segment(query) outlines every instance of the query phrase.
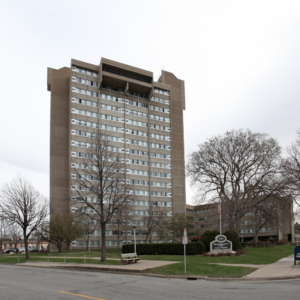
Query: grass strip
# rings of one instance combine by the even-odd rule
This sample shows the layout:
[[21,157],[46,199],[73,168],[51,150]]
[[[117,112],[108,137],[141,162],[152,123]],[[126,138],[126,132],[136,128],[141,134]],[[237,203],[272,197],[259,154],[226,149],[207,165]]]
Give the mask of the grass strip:
[[165,275],[188,275],[213,277],[232,278],[239,278],[244,276],[256,270],[255,268],[227,266],[199,263],[196,264],[191,262],[186,265],[187,274],[184,273],[184,263],[177,263],[165,266],[154,268],[148,271],[148,273],[151,273]]
[[[115,265],[120,265],[121,263],[120,261],[116,260],[108,260],[104,263],[103,264],[99,258],[99,260],[93,259],[86,259],[86,263],[88,264]],[[23,256],[20,256],[19,261],[21,263],[37,261],[44,262],[48,262],[47,257],[43,257],[31,256],[29,260],[25,260],[27,259]],[[3,255],[0,259],[0,263],[5,263],[14,264],[18,263],[18,257],[16,256],[5,256]],[[76,258],[68,259],[66,256],[66,263],[84,263],[84,261],[82,257],[77,259]],[[50,257],[49,262],[64,262],[64,258],[56,258]]]
[[[278,246],[265,248],[248,248],[244,249],[246,254],[239,256],[223,256],[217,257],[195,256],[187,256],[186,258],[188,263],[219,263],[242,264],[268,264],[273,263],[277,261],[282,258],[286,257],[294,253],[294,246],[290,245],[286,245],[282,246]],[[184,261],[183,255],[139,255],[139,258],[146,260],[155,260],[178,261]]]

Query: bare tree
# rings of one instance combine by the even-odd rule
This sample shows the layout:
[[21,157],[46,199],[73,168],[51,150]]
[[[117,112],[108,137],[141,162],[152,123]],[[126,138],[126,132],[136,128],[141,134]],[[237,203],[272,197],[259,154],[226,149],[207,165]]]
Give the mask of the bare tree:
[[82,237],[84,233],[84,225],[82,219],[78,218],[75,214],[69,213],[63,214],[58,214],[51,218],[50,222],[48,227],[44,226],[43,229],[42,239],[47,241],[52,244],[56,246],[61,253],[63,245],[64,243],[67,247],[67,253],[69,249],[72,242],[78,238]]
[[86,237],[86,247],[87,251],[89,249],[89,245],[88,244],[89,240],[88,236],[93,235],[96,230],[99,225],[98,226],[97,220],[92,219],[88,216],[84,214],[85,215],[81,215],[78,217],[81,221],[82,222],[83,232]]
[[99,130],[94,135],[90,144],[86,144],[86,152],[79,155],[83,159],[79,164],[77,158],[72,162],[71,199],[77,202],[78,211],[92,219],[97,221],[100,225],[101,233],[101,261],[106,262],[106,227],[116,212],[134,198],[134,187],[128,184],[126,177],[126,167],[124,155],[124,149],[111,146],[109,137]]
[[0,206],[0,216],[5,219],[11,224],[18,224],[22,228],[25,247],[26,255],[26,259],[29,259],[28,240],[31,234],[44,222],[48,215],[48,209],[49,205],[47,199],[40,194],[24,177],[18,176],[9,183],[4,185],[1,190],[0,199],[1,199]]
[[7,225],[6,236],[9,240],[10,244],[15,248],[17,248],[18,241],[16,240],[22,236],[22,232],[20,226],[19,228],[18,224],[10,224],[8,227]]
[[171,217],[169,217],[163,222],[159,228],[159,237],[163,240],[175,242],[181,242],[183,237],[184,229],[185,227],[187,230],[187,234],[189,237],[190,233],[192,229],[194,234],[194,227],[191,222],[187,220],[185,214],[176,214]]
[[132,205],[129,201],[122,206],[114,213],[112,218],[110,222],[115,230],[117,237],[117,249],[121,248],[120,247],[120,238],[125,235],[126,235],[126,243],[128,240],[128,235],[129,225],[132,219],[132,215],[130,213],[131,208],[132,210]]
[[9,240],[7,234],[8,230],[8,226],[6,220],[4,220],[1,216],[0,218],[0,257],[2,254],[2,249],[4,244],[8,242],[9,242]]
[[259,233],[264,227],[268,226],[268,231],[270,226],[272,228],[275,230],[275,228],[281,228],[282,221],[290,217],[291,213],[291,207],[292,203],[291,199],[287,197],[285,198],[278,197],[272,196],[274,197],[265,198],[263,202],[260,201],[258,205],[254,205],[253,209],[250,213],[250,217],[244,222],[249,222],[254,225],[253,231],[254,229],[254,239],[257,243]]
[[149,238],[151,243],[153,242],[153,232],[158,231],[161,226],[166,219],[167,217],[167,212],[165,208],[158,206],[153,205],[153,203],[150,203],[150,204],[147,211],[146,209],[146,216],[145,214],[142,218],[143,223],[146,228],[146,232],[145,230],[146,237],[145,241],[147,242]]
[[249,130],[233,130],[222,136],[213,137],[206,142],[199,145],[199,149],[190,155],[187,166],[187,172],[192,184],[198,185],[200,201],[208,201],[215,202],[221,199],[222,203],[222,211],[227,213],[228,217],[229,227],[239,231],[242,219],[248,211],[252,211],[254,206],[264,202],[265,199],[274,195],[281,196],[286,196],[286,183],[280,173],[281,149],[277,141],[271,138],[266,134],[254,133]]
[[287,177],[289,191],[289,195],[293,196],[293,198],[295,202],[299,207],[300,205],[299,199],[300,193],[300,128],[297,132],[298,137],[297,138],[295,142],[289,147],[287,147],[287,151],[288,157],[282,160],[282,172],[286,179]]

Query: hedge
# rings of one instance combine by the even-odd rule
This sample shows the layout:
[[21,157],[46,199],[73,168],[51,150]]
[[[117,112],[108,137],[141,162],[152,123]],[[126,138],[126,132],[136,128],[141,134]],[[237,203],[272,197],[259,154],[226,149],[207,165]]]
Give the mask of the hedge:
[[[140,255],[158,255],[156,254],[163,255],[183,255],[184,253],[184,248],[182,244],[183,243],[165,243],[161,244],[155,243],[157,244],[137,244],[136,246],[136,250],[139,256]],[[204,253],[205,247],[204,249],[204,244],[201,242],[194,242],[192,243],[188,243],[186,246],[186,254],[189,255],[195,255]],[[133,253],[134,251],[134,245],[132,244],[127,244],[122,246],[122,253]]]
[[224,234],[227,238],[227,240],[231,241],[232,243],[232,249],[235,251],[242,248],[242,246],[240,242],[238,233],[233,229],[229,229],[225,231]]
[[210,231],[212,230],[207,230],[201,235],[200,240],[204,245],[206,251],[210,251],[210,242],[214,241],[216,236],[220,234],[220,232],[216,230]]

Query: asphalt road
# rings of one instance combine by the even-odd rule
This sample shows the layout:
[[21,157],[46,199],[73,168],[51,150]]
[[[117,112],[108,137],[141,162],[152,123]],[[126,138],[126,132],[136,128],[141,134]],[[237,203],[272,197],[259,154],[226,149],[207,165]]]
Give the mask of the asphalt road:
[[277,281],[263,282],[234,282],[196,281],[189,281],[177,279],[164,279],[142,276],[125,275],[79,271],[74,271],[17,266],[0,264],[0,300],[56,300],[60,299],[65,300],[103,299],[110,300],[120,299],[129,300],[143,299],[141,300],[169,299],[173,300],[180,299],[220,299],[224,300],[228,299],[235,300],[247,299],[251,300],[284,299],[292,300],[295,299],[300,300],[300,280]]

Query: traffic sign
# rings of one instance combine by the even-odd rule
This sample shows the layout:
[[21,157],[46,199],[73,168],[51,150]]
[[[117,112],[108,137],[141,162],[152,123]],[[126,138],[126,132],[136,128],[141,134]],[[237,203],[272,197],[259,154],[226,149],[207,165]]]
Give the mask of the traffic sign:
[[188,245],[188,240],[187,236],[183,236],[185,237],[182,237],[182,244],[186,245],[187,243]]

